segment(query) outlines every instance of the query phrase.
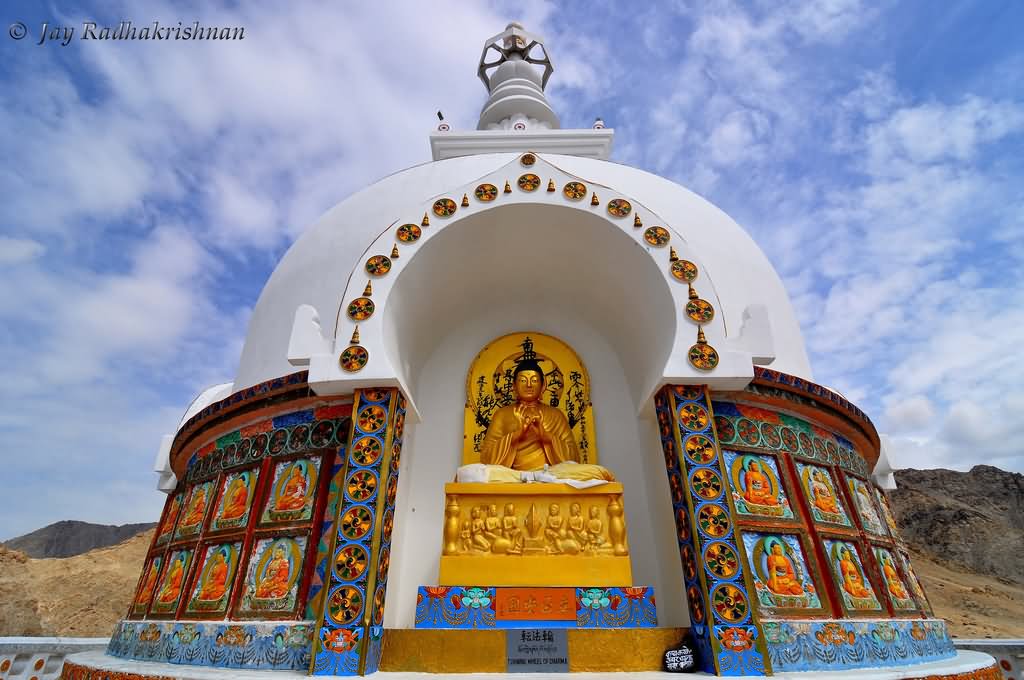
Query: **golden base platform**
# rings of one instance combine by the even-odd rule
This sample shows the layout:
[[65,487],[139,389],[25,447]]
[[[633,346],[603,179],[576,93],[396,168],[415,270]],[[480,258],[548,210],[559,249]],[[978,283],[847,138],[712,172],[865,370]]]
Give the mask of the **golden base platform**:
[[608,483],[585,489],[577,489],[565,484],[531,483],[450,483],[445,485],[446,503],[442,554],[438,581],[440,585],[537,586],[584,586],[605,587],[633,585],[622,505],[622,484]]

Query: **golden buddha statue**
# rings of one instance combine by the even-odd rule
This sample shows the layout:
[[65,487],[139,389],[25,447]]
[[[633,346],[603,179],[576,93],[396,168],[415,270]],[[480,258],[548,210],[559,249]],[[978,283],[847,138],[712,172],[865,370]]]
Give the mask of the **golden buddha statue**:
[[[562,411],[539,401],[544,389],[544,372],[537,359],[528,358],[519,360],[513,373],[514,403],[500,408],[495,413],[486,431],[481,447],[480,460],[487,468],[486,482],[508,482],[531,481],[554,482],[561,480],[615,482],[613,474],[603,466],[580,463],[580,456],[568,420]],[[539,471],[558,479],[550,479],[545,476],[524,476],[518,473]]]

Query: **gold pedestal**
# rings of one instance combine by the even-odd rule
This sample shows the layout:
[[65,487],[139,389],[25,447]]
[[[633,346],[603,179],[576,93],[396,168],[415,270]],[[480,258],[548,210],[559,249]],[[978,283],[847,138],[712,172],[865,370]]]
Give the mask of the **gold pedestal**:
[[445,485],[446,506],[439,585],[524,586],[581,586],[608,587],[633,585],[622,503],[622,484],[608,483],[586,489],[576,489],[565,484],[520,483],[450,483]]

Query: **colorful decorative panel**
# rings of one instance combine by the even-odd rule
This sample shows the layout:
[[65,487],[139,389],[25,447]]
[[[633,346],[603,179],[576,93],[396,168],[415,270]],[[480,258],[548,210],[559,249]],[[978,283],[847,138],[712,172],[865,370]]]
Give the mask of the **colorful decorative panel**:
[[[727,402],[713,401],[716,427],[722,446],[749,447],[801,456],[828,465],[837,465],[846,470],[863,476],[868,474],[866,461],[854,450],[853,444],[845,438],[802,418],[768,408],[761,404],[755,405],[738,402]],[[759,394],[770,392],[769,396],[786,399],[804,399],[785,391],[751,384],[746,390]],[[797,402],[806,407],[805,401],[814,404],[808,400]]]
[[875,496],[878,506],[881,510],[883,518],[891,536],[899,541],[900,537],[891,507],[885,493],[875,486],[874,490]]
[[823,543],[831,572],[843,602],[844,608],[848,614],[880,612],[883,608],[866,574],[861,555],[857,545],[849,541],[825,539]]
[[773,671],[777,673],[842,670],[906,665],[955,657],[956,651],[943,620],[868,620],[848,621],[788,620],[762,622]]
[[257,541],[252,550],[247,574],[238,610],[239,614],[248,615],[259,613],[287,613],[295,610],[299,585],[302,573],[307,538],[303,536],[286,536],[274,538],[264,538]]
[[194,486],[190,491],[175,533],[175,539],[197,536],[200,532],[209,506],[212,500],[211,496],[214,492],[214,481],[208,481]]
[[132,614],[136,616],[140,616],[146,613],[154,592],[163,562],[163,555],[158,555],[148,560],[143,570],[138,589],[132,605]]
[[607,588],[519,588],[460,586],[420,586],[417,595],[415,628],[434,629],[583,628],[648,628],[657,626],[653,588],[644,586]]
[[[141,661],[251,670],[286,670],[304,672],[309,668],[313,628],[308,622],[265,622],[239,623],[233,622],[121,621],[115,629],[107,650],[110,656]],[[102,674],[104,678],[123,676]]]
[[173,534],[174,529],[180,513],[185,496],[185,492],[178,492],[169,498],[166,510],[160,524],[160,527],[153,545],[161,545],[169,540]]
[[[746,569],[737,540],[725,480],[729,470],[719,452],[712,427],[714,414],[702,386],[674,386],[665,388],[656,395],[655,404],[665,457],[681,555],[683,576],[690,608],[691,630],[705,671],[727,676],[767,674],[766,651],[754,621],[751,600],[747,590]],[[752,497],[765,501],[782,493],[777,467],[768,468],[775,477],[774,487],[763,472],[760,459],[748,467],[753,474],[750,481],[758,486]],[[742,492],[746,479],[738,476],[734,486]]]
[[870,533],[882,536],[887,536],[886,529],[873,500],[872,488],[862,480],[848,476],[846,481],[859,518],[864,529]]
[[723,453],[730,479],[733,502],[738,515],[765,517],[775,519],[791,519],[795,517],[782,483],[776,460],[771,456],[725,450]]
[[845,527],[853,527],[829,469],[797,462],[796,466],[799,477],[814,520],[819,523],[832,524]]
[[275,465],[273,481],[260,522],[262,525],[310,520],[312,516],[320,464],[320,458],[302,458],[297,460],[280,462]]
[[[331,476],[328,492],[328,499],[325,506],[319,541],[317,545],[316,559],[307,596],[305,619],[316,619],[322,607],[323,589],[329,578],[327,574],[329,555],[330,557],[337,508],[341,497],[341,486],[344,478],[346,453],[346,447],[342,446],[336,455],[330,472]],[[346,420],[346,425],[350,428],[350,422]]]
[[798,613],[805,615],[824,611],[817,579],[809,566],[799,536],[781,533],[742,532],[742,539],[749,562],[758,604],[762,612],[771,615]]
[[897,552],[904,574],[906,574],[908,584],[914,597],[921,609],[930,614],[931,609],[919,580],[916,575],[911,564],[909,557],[904,551],[900,550]]
[[335,517],[331,551],[326,570],[322,610],[318,617],[319,628],[314,643],[314,658],[311,669],[313,675],[359,675],[375,672],[379,663],[383,631],[383,618],[394,521],[394,507],[405,418],[405,399],[393,389],[364,389],[357,391],[358,399],[352,422],[352,440],[339,490],[339,501]]
[[209,531],[218,531],[241,528],[247,526],[251,506],[259,471],[254,469],[227,474],[223,480],[218,504]]
[[162,615],[174,614],[177,608],[184,585],[184,581],[188,572],[193,553],[192,549],[174,550],[168,558],[166,566],[150,608],[150,615]]
[[225,614],[227,610],[241,551],[241,541],[208,546],[199,569],[199,575],[194,585],[192,594],[185,610],[189,614]]
[[897,568],[895,559],[889,549],[879,546],[874,546],[873,549],[876,561],[881,570],[886,592],[895,610],[916,611],[918,607]]

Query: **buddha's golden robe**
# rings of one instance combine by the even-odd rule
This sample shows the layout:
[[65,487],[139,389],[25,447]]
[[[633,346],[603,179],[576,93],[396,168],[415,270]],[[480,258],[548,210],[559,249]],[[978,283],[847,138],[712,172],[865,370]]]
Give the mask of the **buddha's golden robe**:
[[559,477],[570,479],[614,481],[614,476],[602,466],[579,463],[580,456],[567,419],[559,409],[538,402],[528,403],[518,403],[497,409],[487,430],[481,446],[481,462],[487,465],[498,466],[518,471],[537,471],[549,466],[549,471]]

